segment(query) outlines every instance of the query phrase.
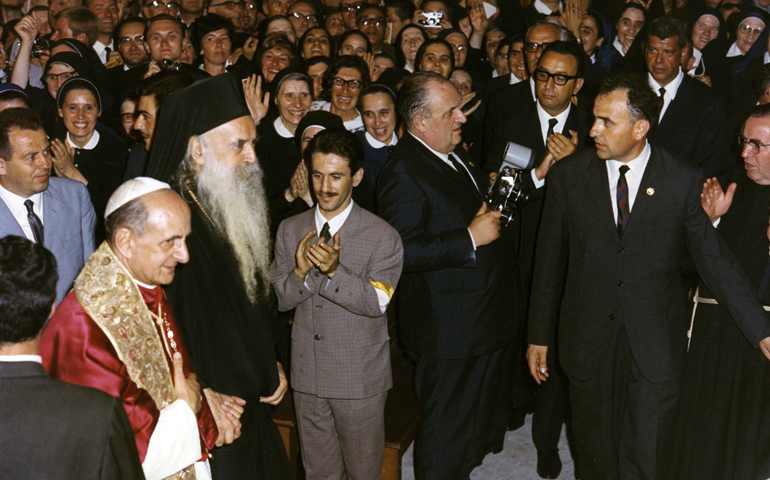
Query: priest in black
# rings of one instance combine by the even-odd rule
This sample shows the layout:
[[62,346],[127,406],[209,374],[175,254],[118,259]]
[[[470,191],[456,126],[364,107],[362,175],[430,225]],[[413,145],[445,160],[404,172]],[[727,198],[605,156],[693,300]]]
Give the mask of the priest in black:
[[[702,280],[696,295],[697,305],[690,333],[690,343],[685,368],[682,399],[670,478],[707,480],[728,479],[764,480],[770,476],[770,385],[770,363],[767,350],[749,339],[756,338],[752,326],[761,332],[760,337],[767,336],[770,326],[767,317],[759,319],[755,326],[737,324],[723,307],[714,302],[714,295]],[[748,276],[762,303],[769,306],[768,279],[763,277],[768,271],[768,205],[770,201],[770,152],[758,145],[770,142],[770,105],[753,108],[741,134],[743,163],[724,171],[718,182],[710,181],[704,188],[703,206],[712,221],[718,221],[717,230]]]
[[233,431],[241,437],[231,444],[214,450],[211,465],[214,479],[254,478],[283,480],[291,477],[288,458],[277,429],[270,417],[270,406],[279,403],[288,386],[282,367],[277,361],[270,329],[277,312],[271,303],[268,276],[270,243],[267,206],[253,144],[256,134],[254,122],[246,105],[240,80],[225,74],[201,81],[169,99],[161,109],[148,166],[148,175],[169,181],[187,200],[191,209],[193,235],[187,239],[190,262],[176,272],[175,282],[166,289],[203,385],[245,400],[245,411],[241,417],[242,431]]

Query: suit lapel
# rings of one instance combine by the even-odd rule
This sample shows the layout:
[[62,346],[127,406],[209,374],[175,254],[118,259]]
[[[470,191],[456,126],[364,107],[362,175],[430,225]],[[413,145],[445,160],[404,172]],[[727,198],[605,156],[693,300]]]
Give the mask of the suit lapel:
[[44,245],[44,246],[53,251],[59,251],[56,247],[61,240],[56,232],[68,231],[61,224],[63,217],[60,212],[62,206],[52,191],[50,183],[49,188],[44,191],[43,195],[44,199],[43,206]]
[[[410,134],[404,136],[406,141],[411,142],[411,146],[418,149],[422,152],[422,156],[425,160],[426,167],[438,174],[439,178],[444,178],[446,182],[451,183],[457,190],[473,197],[474,201],[479,198],[480,194],[478,190],[474,189],[466,180],[458,175],[466,172],[457,172],[443,161],[431,152],[419,141]],[[466,161],[462,160],[461,155],[455,155],[456,158],[467,165]],[[457,153],[459,149],[454,152]]]
[[667,126],[670,123],[675,122],[682,118],[686,118],[686,111],[692,100],[690,97],[691,93],[688,82],[689,78],[686,73],[676,95],[667,108],[665,113],[658,126],[658,130],[665,128],[675,128],[676,125]]
[[606,163],[594,154],[593,158],[589,163],[586,173],[587,191],[591,197],[594,205],[594,211],[597,213],[600,223],[606,227],[608,231],[614,238],[619,239],[617,231],[617,226],[612,207],[613,200],[609,191],[609,181],[607,171]]
[[657,148],[651,145],[652,151],[633,204],[624,233],[624,237],[629,235],[634,231],[634,226],[640,223],[639,219],[643,217],[649,209],[656,197],[654,194],[661,191],[661,181],[664,171],[664,167],[662,161],[657,153]]

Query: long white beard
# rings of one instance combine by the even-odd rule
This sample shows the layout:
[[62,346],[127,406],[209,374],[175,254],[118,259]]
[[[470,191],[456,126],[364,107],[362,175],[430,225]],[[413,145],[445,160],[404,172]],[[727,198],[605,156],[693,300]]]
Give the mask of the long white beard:
[[262,294],[267,296],[269,281],[268,275],[271,247],[268,208],[262,184],[263,174],[258,163],[229,168],[215,161],[206,161],[198,176],[198,194],[204,207],[218,228],[224,235],[236,257],[247,295],[252,303],[257,302],[260,282],[263,287]]

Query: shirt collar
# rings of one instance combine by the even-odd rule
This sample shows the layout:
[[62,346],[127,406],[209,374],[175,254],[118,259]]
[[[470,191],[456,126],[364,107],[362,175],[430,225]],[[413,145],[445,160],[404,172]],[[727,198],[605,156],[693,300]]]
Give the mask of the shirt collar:
[[549,119],[554,118],[558,121],[555,128],[559,127],[560,131],[562,131],[570,112],[571,108],[571,102],[569,102],[566,109],[557,116],[553,117],[543,109],[538,100],[536,103],[538,116],[542,127],[548,125]]
[[67,134],[66,139],[69,146],[75,148],[86,150],[90,150],[94,149],[97,145],[99,141],[100,137],[98,130],[94,129],[92,138],[88,141],[86,145],[82,147],[77,146],[71,141],[69,131]]
[[394,131],[391,138],[391,143],[388,145],[378,140],[371,135],[367,132],[365,132],[365,136],[368,142],[373,148],[377,149],[385,147],[391,147],[397,144],[398,139]]
[[99,54],[100,54],[108,47],[112,50],[110,51],[115,51],[115,49],[113,45],[114,41],[111,40],[109,44],[106,45],[97,40],[93,45],[93,49]]
[[625,54],[623,51],[623,47],[618,38],[616,36],[613,42],[613,46],[616,50],[621,56],[625,56]]
[[737,45],[737,42],[734,42],[726,54],[726,57],[731,58],[729,57],[743,56],[743,54],[740,50]]
[[26,207],[24,205],[25,200],[31,200],[34,204],[34,211],[39,209],[42,213],[42,206],[43,196],[42,192],[33,195],[27,199],[17,195],[9,191],[0,184],[0,199],[5,202],[14,217],[19,218],[18,213],[26,217],[27,213]]
[[318,206],[316,208],[314,216],[317,232],[320,233],[325,223],[329,223],[329,232],[332,237],[339,231],[350,214],[352,210],[354,202],[351,197],[349,205],[340,213],[333,218],[328,220],[322,215]]
[[530,76],[529,81],[531,83],[529,83],[531,90],[532,98],[536,100],[537,99],[535,85],[534,75],[532,76]]
[[770,63],[770,52],[765,52],[764,56],[764,60],[763,63],[765,64]]
[[42,359],[40,355],[23,354],[25,355],[0,355],[0,362],[34,362],[42,364]]
[[294,138],[294,134],[288,131],[288,130],[283,123],[280,116],[276,118],[273,124],[275,129],[279,136],[286,138]]
[[415,135],[411,132],[408,133],[411,135],[423,145],[432,153],[438,157],[443,161],[448,164],[451,163],[448,157],[449,153],[440,153],[436,151],[429,146],[421,139]]
[[651,88],[659,95],[660,88],[665,88],[666,91],[665,96],[671,100],[675,97],[679,87],[683,81],[684,73],[679,66],[679,73],[668,85],[664,86],[660,85],[652,76],[649,72],[648,75],[648,81]]
[[626,163],[620,162],[616,160],[608,160],[608,167],[614,172],[618,172],[620,167],[623,165],[627,165],[631,173],[638,178],[641,179],[651,156],[651,148],[649,142],[645,141],[646,145],[642,153],[632,160]]
[[[547,16],[550,15],[557,13],[553,11],[542,2],[542,0],[535,0],[534,5],[535,8],[538,12]],[[563,6],[560,1],[560,5],[563,9]]]
[[510,73],[510,85],[513,85],[518,83],[522,81],[512,73]]

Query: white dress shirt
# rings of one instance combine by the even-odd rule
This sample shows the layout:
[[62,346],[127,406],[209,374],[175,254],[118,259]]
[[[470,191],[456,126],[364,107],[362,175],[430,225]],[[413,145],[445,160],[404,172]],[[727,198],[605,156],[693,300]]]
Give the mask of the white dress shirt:
[[98,39],[94,44],[93,47],[102,63],[106,64],[108,60],[108,55],[109,55],[105,49],[110,47],[110,51],[116,51],[114,44],[114,39],[107,45],[102,44]]
[[[558,9],[555,11],[553,11],[542,2],[542,0],[535,0],[534,4],[534,8],[540,13],[548,16],[554,14],[558,13]],[[563,2],[559,2],[559,6],[563,9]]]
[[625,57],[625,53],[623,51],[623,46],[620,42],[617,36],[616,36],[613,42],[613,46],[621,56]]
[[25,354],[21,355],[0,355],[0,362],[33,362],[37,363],[42,364],[42,358],[38,355]]
[[35,242],[35,238],[27,217],[28,213],[24,202],[30,199],[33,203],[33,211],[44,225],[43,210],[43,196],[42,192],[34,195],[27,199],[19,196],[7,190],[0,184],[0,198],[6,205],[26,236],[30,241]]
[[664,96],[664,104],[659,115],[659,122],[661,121],[670,103],[675,97],[684,77],[684,73],[679,66],[679,73],[669,84],[664,87],[659,84],[652,76],[649,72],[648,75],[648,83],[658,96],[660,96],[660,88],[665,88],[666,92]]
[[[542,136],[545,145],[547,141],[547,134],[549,127],[549,120],[552,118],[556,118],[558,122],[554,127],[554,133],[560,133],[564,134],[564,128],[571,109],[571,102],[565,111],[555,117],[551,117],[540,105],[538,100],[537,105],[537,110],[540,123]],[[535,188],[538,189],[543,187],[545,183],[545,178],[541,179],[538,179],[534,167],[530,172]]]
[[509,84],[512,85],[516,84],[522,81],[511,72],[510,75],[510,77]]
[[612,206],[614,215],[613,219],[617,222],[618,211],[617,200],[617,185],[620,175],[619,170],[622,165],[627,165],[629,168],[625,175],[629,190],[629,212],[633,211],[633,206],[647,165],[651,154],[651,148],[647,141],[643,152],[637,157],[627,163],[623,163],[615,160],[610,160],[606,161],[606,165],[609,181],[609,188],[612,201]]

